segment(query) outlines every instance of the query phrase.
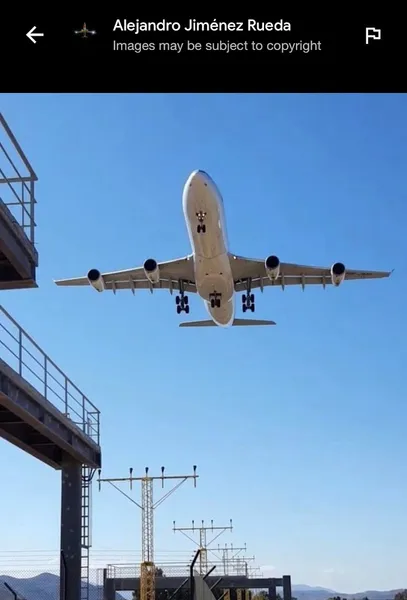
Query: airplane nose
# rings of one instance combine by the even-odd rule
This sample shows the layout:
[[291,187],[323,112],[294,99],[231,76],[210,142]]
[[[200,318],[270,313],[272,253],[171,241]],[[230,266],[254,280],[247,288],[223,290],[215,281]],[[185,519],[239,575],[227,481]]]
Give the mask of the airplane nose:
[[201,170],[196,170],[191,173],[191,174],[189,179],[191,184],[192,183],[194,182],[198,183],[202,183],[206,184],[211,183],[211,179],[209,175],[205,171]]

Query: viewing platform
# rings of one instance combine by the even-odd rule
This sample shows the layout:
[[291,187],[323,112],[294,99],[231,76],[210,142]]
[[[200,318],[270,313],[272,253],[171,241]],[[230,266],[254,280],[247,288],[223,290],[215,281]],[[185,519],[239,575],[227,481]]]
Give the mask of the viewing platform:
[[38,255],[35,245],[35,184],[38,179],[32,167],[2,114],[0,112],[0,290],[38,287],[36,281],[36,269],[38,265]]
[[61,469],[64,461],[68,458],[94,469],[101,467],[100,429],[100,412],[79,389],[10,315],[4,308],[0,305],[0,436],[32,455],[56,469]]

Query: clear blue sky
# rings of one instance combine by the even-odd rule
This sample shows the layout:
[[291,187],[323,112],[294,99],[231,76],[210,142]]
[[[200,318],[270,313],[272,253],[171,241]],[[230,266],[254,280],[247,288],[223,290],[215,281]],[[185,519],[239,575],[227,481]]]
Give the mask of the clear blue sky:
[[[202,518],[222,524],[233,518],[235,529],[222,542],[246,543],[259,564],[276,567],[271,573],[290,573],[295,583],[319,584],[344,591],[405,586],[406,547],[406,342],[406,199],[407,97],[393,95],[45,95],[1,95],[1,109],[38,174],[37,236],[40,265],[38,272],[39,289],[2,293],[2,303],[102,411],[104,476],[126,476],[129,465],[142,475],[145,466],[158,473],[163,463],[169,474],[189,472],[196,463],[200,477],[197,489],[186,483],[156,514],[156,550],[192,550],[192,544],[171,530],[174,518],[180,526]],[[275,253],[284,261],[329,266],[339,260],[351,268],[396,269],[390,280],[346,283],[338,289],[275,289],[257,297],[256,317],[275,319],[276,328],[179,330],[174,300],[167,292],[99,294],[88,288],[58,289],[51,280],[85,274],[91,268],[114,270],[140,265],[149,256],[163,261],[190,253],[181,206],[182,187],[191,170],[204,168],[217,182],[224,198],[231,250],[242,255],[262,258]],[[0,446],[3,490],[0,507],[14,517],[2,522],[2,551],[58,549],[60,475],[2,441]],[[94,556],[140,551],[140,513],[113,489],[94,493]],[[199,298],[191,298],[191,318],[207,318]]]

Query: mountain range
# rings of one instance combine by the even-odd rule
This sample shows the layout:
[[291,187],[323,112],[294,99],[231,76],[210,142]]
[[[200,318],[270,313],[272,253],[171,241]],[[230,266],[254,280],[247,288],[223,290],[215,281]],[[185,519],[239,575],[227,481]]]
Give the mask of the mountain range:
[[[4,586],[4,582],[8,583],[21,597],[27,600],[58,600],[59,596],[59,577],[53,574],[47,573],[43,573],[37,576],[25,579],[16,578],[6,575],[0,575],[0,600],[12,600],[13,597],[9,590]],[[339,596],[347,600],[361,600],[366,597],[370,600],[393,600],[395,595],[400,589],[384,591],[369,590],[352,594],[347,594],[320,587],[314,587],[306,585],[292,585],[293,596],[299,600],[326,600],[332,597]],[[89,600],[100,600],[102,597],[102,591],[100,586],[90,584],[89,595]],[[117,600],[125,600],[127,595],[121,595],[117,594]]]
[[292,585],[292,595],[299,600],[326,600],[330,598],[339,596],[347,600],[361,600],[366,597],[370,600],[393,600],[395,595],[402,590],[398,589],[383,591],[371,590],[349,594],[335,591],[327,588],[319,587],[314,587],[302,584],[300,585]]

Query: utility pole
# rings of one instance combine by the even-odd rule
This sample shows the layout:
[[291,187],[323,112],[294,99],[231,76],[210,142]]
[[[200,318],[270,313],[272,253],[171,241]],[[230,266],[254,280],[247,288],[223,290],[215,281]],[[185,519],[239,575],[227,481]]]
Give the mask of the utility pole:
[[[200,527],[196,527],[193,519],[191,527],[175,527],[175,520],[173,523],[173,531],[179,531],[200,548],[199,560],[200,568],[200,575],[205,575],[208,570],[208,562],[207,551],[212,543],[221,535],[228,530],[232,531],[233,528],[232,523],[232,519],[230,519],[230,524],[227,526],[213,526],[213,519],[210,526],[205,526],[203,519]],[[186,532],[188,531],[195,532],[199,531],[199,544],[191,537]],[[211,541],[207,542],[207,531],[215,532],[213,531],[219,531]]]
[[[112,478],[100,479],[101,470],[99,470],[99,492],[100,490],[102,481],[108,483],[139,508],[142,510],[142,561],[140,567],[140,600],[155,600],[155,575],[154,552],[154,510],[179,488],[187,479],[193,479],[195,488],[198,476],[196,473],[196,465],[193,465],[193,475],[165,475],[165,467],[161,467],[161,476],[149,476],[149,468],[145,467],[145,475],[140,477],[133,477],[133,468],[129,468],[129,477],[121,478]],[[153,501],[153,486],[155,480],[161,480],[163,489],[165,480],[179,480],[176,484],[156,502]],[[128,482],[131,491],[133,487],[133,482],[141,482],[141,505],[137,502],[129,495],[124,492],[116,483]]]

